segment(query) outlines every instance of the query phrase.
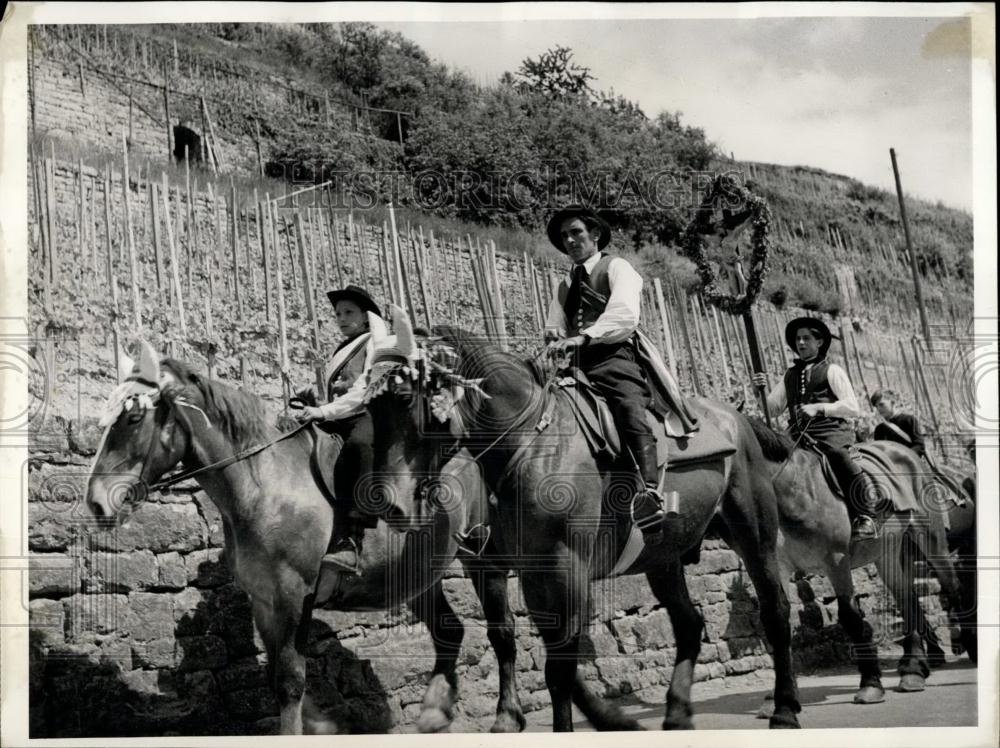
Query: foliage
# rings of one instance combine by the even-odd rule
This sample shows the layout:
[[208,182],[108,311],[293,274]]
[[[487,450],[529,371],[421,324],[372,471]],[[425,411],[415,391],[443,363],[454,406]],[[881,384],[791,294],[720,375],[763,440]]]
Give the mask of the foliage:
[[575,64],[572,59],[572,52],[568,47],[557,46],[541,54],[537,59],[527,58],[523,60],[520,67],[513,77],[520,92],[530,94],[540,94],[549,98],[584,97],[593,92],[589,83],[595,79],[588,68]]

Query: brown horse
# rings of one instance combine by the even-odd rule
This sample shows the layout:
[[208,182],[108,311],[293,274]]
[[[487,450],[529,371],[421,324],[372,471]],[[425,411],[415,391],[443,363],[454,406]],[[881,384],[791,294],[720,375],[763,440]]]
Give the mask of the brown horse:
[[[321,562],[331,534],[333,511],[310,466],[314,437],[307,429],[283,434],[271,425],[258,398],[197,374],[183,362],[159,359],[148,344],[143,344],[142,363],[111,399],[103,421],[107,427],[88,482],[87,504],[99,526],[109,528],[124,520],[147,493],[175,480],[157,482],[178,464],[194,477],[220,510],[224,524],[226,556],[237,583],[250,595],[254,622],[266,647],[269,675],[278,699],[282,734],[300,734],[303,730],[304,654]],[[332,606],[344,611],[385,609],[406,604],[431,631],[437,657],[417,725],[424,731],[442,730],[451,720],[457,695],[455,667],[464,633],[443,593],[441,578],[457,554],[454,533],[480,521],[486,498],[476,466],[458,454],[443,469],[434,494],[438,499],[424,521],[414,526],[392,526],[384,521],[365,538],[361,577],[344,580]],[[471,558],[466,564],[492,627],[489,636],[501,662],[511,661],[515,645],[507,598],[506,574]],[[511,666],[500,671],[500,697],[493,731],[516,731],[525,727]]]
[[[914,552],[931,564],[950,603],[955,611],[963,608],[958,581],[950,556],[943,512],[952,502],[939,503],[941,492],[926,464],[912,450],[893,442],[878,441],[866,444],[866,448],[881,451],[883,463],[891,464],[895,474],[908,476],[916,486],[914,491],[924,510],[889,514],[878,539],[851,544],[851,526],[846,503],[832,492],[823,473],[821,458],[809,449],[795,448],[790,438],[771,429],[754,419],[752,426],[770,463],[780,513],[782,562],[788,572],[821,573],[828,577],[837,595],[839,622],[851,640],[861,679],[853,701],[862,705],[884,701],[881,673],[871,627],[863,618],[855,600],[851,569],[874,563],[884,584],[894,597],[904,621],[904,653],[899,662],[900,691],[922,691],[930,667],[923,641],[928,635],[936,643],[914,589]],[[875,474],[875,480],[885,492],[889,483]]]
[[[486,484],[498,498],[491,512],[497,562],[519,571],[523,595],[546,648],[545,678],[552,702],[554,731],[572,731],[572,702],[600,729],[638,729],[638,724],[592,694],[579,673],[580,640],[587,620],[591,581],[622,572],[615,567],[634,530],[628,508],[634,483],[594,456],[575,422],[568,399],[541,382],[528,364],[465,332],[447,326],[433,329],[436,336],[417,346],[403,313],[394,320],[397,334],[389,355],[377,351],[368,389],[368,407],[375,425],[375,470],[386,490],[409,496],[420,478],[454,448],[467,448],[482,466]],[[720,518],[731,546],[742,556],[760,599],[761,614],[773,655],[776,679],[773,727],[798,727],[799,700],[790,653],[789,604],[781,582],[777,557],[778,513],[768,467],[748,421],[731,407],[705,400],[697,401],[700,418],[712,421],[737,449],[719,460],[681,466],[672,473],[669,487],[682,495],[680,516],[668,523],[661,543],[645,547],[624,574],[645,574],[655,596],[668,610],[677,644],[677,660],[666,700],[665,729],[693,728],[690,690],[702,636],[703,620],[689,597],[680,556],[698,545],[712,517]]]

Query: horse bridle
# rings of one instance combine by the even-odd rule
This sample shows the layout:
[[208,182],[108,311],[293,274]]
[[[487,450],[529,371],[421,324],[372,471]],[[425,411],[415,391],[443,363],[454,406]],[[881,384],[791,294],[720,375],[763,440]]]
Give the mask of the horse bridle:
[[[252,446],[226,458],[192,470],[183,471],[146,487],[147,492],[159,491],[177,484],[207,472],[219,470],[246,459],[265,450],[278,443],[293,437],[311,425],[309,422],[304,422],[294,429],[264,443]],[[157,440],[155,432],[151,438],[139,477],[140,481],[145,482],[145,477]],[[181,397],[173,398],[173,404],[191,408],[197,410],[207,417],[201,409],[185,400]],[[160,396],[161,390],[158,385],[156,391],[150,395],[156,409],[164,399]],[[190,428],[185,426],[191,434]]]

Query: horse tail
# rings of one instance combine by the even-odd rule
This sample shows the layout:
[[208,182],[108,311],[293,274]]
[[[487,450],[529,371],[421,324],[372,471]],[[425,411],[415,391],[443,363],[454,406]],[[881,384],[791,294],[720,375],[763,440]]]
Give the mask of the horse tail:
[[768,427],[760,418],[750,417],[748,419],[752,427],[754,434],[762,449],[764,455],[770,462],[783,462],[788,459],[794,448],[794,444],[790,438]]

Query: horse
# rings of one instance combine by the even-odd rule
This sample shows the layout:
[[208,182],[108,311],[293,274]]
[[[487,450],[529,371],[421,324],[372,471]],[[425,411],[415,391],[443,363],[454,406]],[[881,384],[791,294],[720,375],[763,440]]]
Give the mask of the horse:
[[[497,498],[490,508],[495,564],[518,570],[525,602],[547,650],[544,674],[552,705],[554,731],[571,731],[573,702],[597,729],[641,729],[637,722],[591,692],[578,669],[581,636],[586,622],[591,581],[620,573],[614,567],[636,530],[627,509],[635,487],[631,473],[624,482],[614,466],[594,456],[576,424],[568,397],[552,392],[527,362],[466,331],[449,326],[434,326],[430,336],[418,342],[404,310],[394,309],[395,340],[386,340],[387,357],[378,346],[365,400],[375,428],[374,469],[387,491],[405,495],[452,450],[465,447],[480,463],[487,486]],[[720,517],[728,544],[742,557],[759,597],[763,623],[773,651],[776,707],[769,726],[776,728],[798,728],[800,707],[791,657],[790,607],[780,577],[777,554],[778,512],[768,467],[748,420],[729,406],[698,398],[699,417],[712,420],[736,449],[718,460],[689,464],[671,472],[671,487],[683,496],[678,519],[668,521],[659,544],[644,545],[624,573],[645,575],[653,593],[668,611],[677,643],[676,663],[666,699],[663,729],[693,729],[691,688],[704,622],[688,595],[681,555],[699,544],[712,517]]]
[[[86,504],[96,525],[108,530],[123,521],[150,492],[192,476],[218,507],[224,523],[225,555],[237,583],[251,598],[253,619],[266,648],[268,676],[280,706],[280,727],[282,734],[302,734],[306,641],[314,606],[321,559],[331,537],[334,510],[310,467],[315,435],[303,427],[284,434],[271,425],[258,397],[201,376],[181,360],[161,359],[145,341],[140,362],[111,398],[101,423],[107,425],[87,483]],[[388,609],[407,604],[433,636],[436,658],[417,725],[421,731],[440,731],[450,724],[458,694],[455,667],[464,633],[443,593],[442,576],[456,555],[457,543],[452,534],[480,521],[487,497],[481,495],[481,479],[460,453],[445,466],[431,496],[449,495],[436,502],[426,521],[413,527],[382,522],[365,538],[361,576],[340,580],[335,598],[325,606],[347,611]],[[503,662],[516,647],[504,573],[472,557],[464,560],[491,626],[489,639]],[[500,694],[493,732],[519,731],[525,727],[512,666],[500,670]],[[177,464],[187,470],[181,476],[157,482]]]
[[[898,663],[899,692],[922,691],[931,668],[923,640],[929,631],[932,643],[937,641],[927,623],[914,588],[914,551],[929,562],[938,577],[947,599],[955,610],[962,608],[957,575],[949,556],[947,536],[941,510],[949,501],[932,508],[925,506],[932,496],[939,498],[927,467],[913,451],[892,441],[867,442],[865,446],[880,453],[883,464],[891,465],[893,473],[907,476],[916,482],[915,494],[925,511],[896,512],[888,515],[878,539],[851,543],[851,523],[846,502],[834,494],[825,478],[821,457],[809,449],[797,447],[787,435],[776,432],[758,420],[751,419],[752,428],[770,465],[780,515],[782,563],[788,579],[793,571],[824,574],[830,581],[837,597],[839,622],[850,639],[861,680],[853,699],[856,704],[882,703],[886,697],[871,626],[865,621],[855,599],[851,569],[875,563],[881,579],[894,597],[904,622],[903,654]],[[767,705],[760,714],[767,715]]]

